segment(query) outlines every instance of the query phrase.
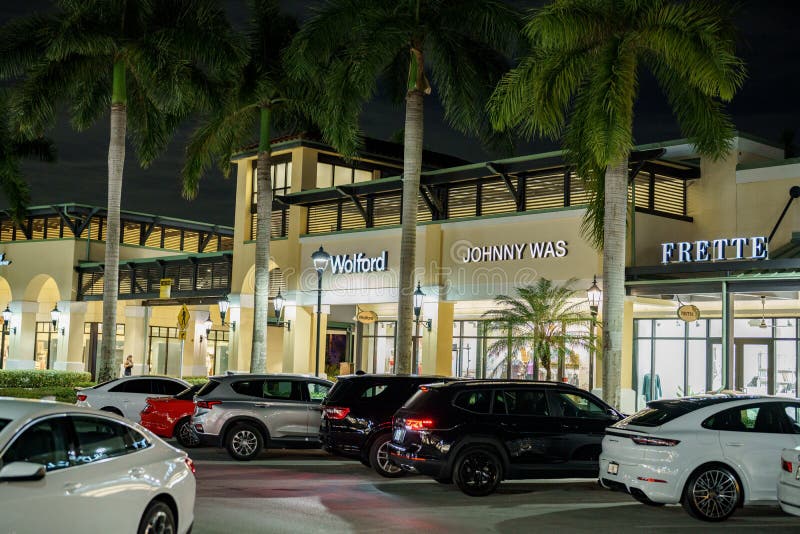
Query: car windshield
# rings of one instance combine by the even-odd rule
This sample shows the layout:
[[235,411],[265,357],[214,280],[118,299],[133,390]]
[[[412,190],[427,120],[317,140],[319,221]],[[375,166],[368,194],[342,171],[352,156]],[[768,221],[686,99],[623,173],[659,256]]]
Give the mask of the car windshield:
[[7,419],[0,419],[0,431],[2,431],[11,421]]
[[200,388],[196,393],[196,395],[201,396],[207,395],[213,391],[219,384],[219,382],[214,380],[210,380]]

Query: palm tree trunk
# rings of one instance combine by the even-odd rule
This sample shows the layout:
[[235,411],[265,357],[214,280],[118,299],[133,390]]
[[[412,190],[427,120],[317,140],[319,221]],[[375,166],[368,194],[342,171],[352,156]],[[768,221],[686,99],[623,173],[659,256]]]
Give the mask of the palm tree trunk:
[[423,135],[423,92],[416,89],[408,92],[406,100],[406,109],[404,139],[404,157],[400,264],[398,312],[396,340],[395,369],[397,373],[417,372],[411,369],[412,349],[413,302],[418,200],[422,157]]
[[271,145],[270,141],[271,127],[271,109],[267,107],[262,107],[261,112],[259,151],[257,162],[257,224],[255,270],[254,319],[253,323],[251,353],[251,373],[266,373],[266,359],[269,286],[269,269],[272,207],[271,170]]
[[602,336],[603,334],[602,388],[604,400],[613,406],[620,407],[620,388],[622,349],[622,336],[625,289],[626,235],[628,161],[626,157],[623,161],[608,167],[605,174],[604,197],[603,300]]
[[107,224],[105,239],[104,280],[102,323],[102,331],[97,380],[101,382],[116,378],[121,361],[116,360],[116,324],[118,293],[119,256],[120,238],[120,215],[127,119],[126,102],[125,65],[120,59],[114,63],[108,158],[108,179]]

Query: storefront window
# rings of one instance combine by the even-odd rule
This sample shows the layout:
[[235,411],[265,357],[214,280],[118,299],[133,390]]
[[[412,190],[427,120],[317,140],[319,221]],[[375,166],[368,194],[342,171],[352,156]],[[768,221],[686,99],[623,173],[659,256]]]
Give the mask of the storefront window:
[[[102,323],[98,322],[84,322],[83,362],[85,370],[94,376],[96,368],[96,361],[102,336]],[[123,357],[125,330],[125,323],[118,323],[116,326],[115,357],[117,361],[123,361]],[[144,361],[144,355],[138,355],[134,354],[134,362],[139,363]]]
[[155,374],[171,376],[180,376],[181,348],[181,344],[177,327],[161,327],[151,326],[150,331],[149,352],[148,361],[151,374]]
[[364,325],[361,341],[361,354],[362,364],[367,367],[366,371],[373,373],[394,373],[395,321],[376,321],[378,322]]
[[228,330],[212,330],[207,334],[206,355],[206,365],[209,376],[215,374],[222,374],[228,370],[228,344],[229,346]]
[[50,321],[36,323],[34,362],[35,360],[35,368],[39,370],[51,369],[57,355],[58,337],[55,329]]

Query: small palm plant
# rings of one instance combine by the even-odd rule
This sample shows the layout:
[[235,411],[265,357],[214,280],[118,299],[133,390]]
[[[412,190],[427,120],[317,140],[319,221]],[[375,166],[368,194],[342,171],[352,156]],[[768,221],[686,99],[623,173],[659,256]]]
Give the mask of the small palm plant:
[[538,376],[539,365],[545,369],[547,381],[552,378],[551,363],[553,355],[559,355],[559,374],[563,375],[563,360],[568,353],[579,348],[592,349],[592,337],[590,331],[592,320],[585,311],[586,303],[577,297],[577,291],[570,288],[575,279],[571,279],[560,286],[547,279],[541,279],[535,284],[517,288],[515,296],[500,295],[495,298],[496,308],[487,311],[483,316],[511,329],[508,338],[499,340],[488,346],[488,355],[493,356],[505,354],[508,359],[523,353],[531,353],[534,364],[534,377]]

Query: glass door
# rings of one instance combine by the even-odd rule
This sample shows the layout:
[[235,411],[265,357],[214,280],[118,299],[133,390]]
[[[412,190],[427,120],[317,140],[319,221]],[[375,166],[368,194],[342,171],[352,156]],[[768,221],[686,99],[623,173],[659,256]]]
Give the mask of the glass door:
[[734,344],[734,351],[735,389],[750,394],[768,395],[774,393],[774,377],[771,371],[774,367],[773,342],[761,339],[757,340],[737,339]]

